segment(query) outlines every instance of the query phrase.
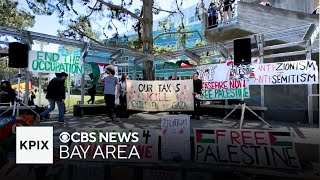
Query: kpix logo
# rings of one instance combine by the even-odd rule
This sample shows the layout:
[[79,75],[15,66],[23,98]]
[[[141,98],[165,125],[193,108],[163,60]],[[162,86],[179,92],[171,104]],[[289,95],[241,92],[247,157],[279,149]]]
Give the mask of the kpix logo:
[[31,127],[18,126],[16,129],[16,164],[53,164],[53,127]]

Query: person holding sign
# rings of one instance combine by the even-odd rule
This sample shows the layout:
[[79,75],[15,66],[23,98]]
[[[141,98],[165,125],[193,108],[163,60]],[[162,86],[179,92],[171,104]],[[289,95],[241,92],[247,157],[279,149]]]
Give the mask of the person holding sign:
[[64,99],[66,98],[65,94],[66,92],[64,84],[65,84],[65,79],[67,78],[68,74],[64,72],[60,73],[56,73],[56,78],[52,79],[49,83],[48,88],[47,86],[47,91],[46,100],[47,98],[51,106],[40,114],[41,119],[42,119],[48,115],[49,113],[55,109],[55,103],[57,103],[59,112],[59,122],[62,123],[64,122],[65,107],[64,103]]
[[194,98],[194,111],[191,117],[189,118],[194,119],[200,120],[199,112],[200,106],[200,101],[202,93],[201,91],[202,89],[202,80],[198,79],[199,75],[198,71],[195,71],[193,74],[193,84],[194,90],[193,94]]
[[[114,119],[114,118],[113,114],[115,113],[116,118],[117,116],[117,115],[115,111],[115,93],[116,89],[118,90],[116,95],[117,95],[118,98],[120,94],[120,89],[119,85],[118,78],[113,75],[115,75],[115,71],[113,66],[112,65],[108,65],[105,70],[105,73],[101,74],[101,75],[98,82],[104,84],[104,99],[107,107],[107,111],[108,115],[111,119],[112,122]],[[118,117],[117,120],[115,121],[118,121]]]

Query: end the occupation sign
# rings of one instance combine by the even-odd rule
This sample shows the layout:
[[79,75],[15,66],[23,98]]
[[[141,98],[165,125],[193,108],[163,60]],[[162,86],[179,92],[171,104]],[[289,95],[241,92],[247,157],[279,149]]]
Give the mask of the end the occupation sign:
[[194,129],[195,161],[201,163],[223,164],[236,165],[276,168],[289,169],[300,169],[300,164],[294,147],[294,143],[290,132],[258,130],[253,130],[249,129],[247,130],[225,129]]
[[29,51],[28,66],[28,70],[32,72],[54,73],[59,72],[65,72],[69,74],[80,75],[83,73],[83,69],[80,60],[80,56],[78,55],[63,55],[56,53],[52,53],[40,51],[31,51],[33,50]]

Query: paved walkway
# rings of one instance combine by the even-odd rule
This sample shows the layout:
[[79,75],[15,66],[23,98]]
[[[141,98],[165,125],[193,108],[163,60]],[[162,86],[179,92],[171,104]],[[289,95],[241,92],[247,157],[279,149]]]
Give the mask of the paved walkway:
[[[93,116],[75,117],[68,115],[66,116],[67,124],[62,125],[57,122],[57,115],[53,112],[50,120],[46,122],[41,122],[41,125],[47,125],[54,126],[54,130],[56,133],[67,130],[88,129],[86,130],[95,129],[142,129],[146,128],[151,129],[156,129],[160,130],[161,126],[160,121],[161,116],[168,114],[166,113],[141,113],[135,114],[131,116],[127,119],[122,119],[121,122],[108,122],[108,118],[105,116]],[[320,144],[320,130],[318,125],[314,125],[295,123],[287,122],[267,121],[272,127],[273,130],[288,130],[292,132],[295,143],[309,144],[318,145]],[[218,119],[214,117],[207,116],[203,116],[200,120],[191,120],[191,128],[230,128],[237,128],[236,123],[239,120],[235,119],[229,119],[220,124],[221,117]],[[271,129],[266,125],[260,121],[245,120],[243,128],[246,129]],[[193,134],[193,130],[191,129],[191,134]]]

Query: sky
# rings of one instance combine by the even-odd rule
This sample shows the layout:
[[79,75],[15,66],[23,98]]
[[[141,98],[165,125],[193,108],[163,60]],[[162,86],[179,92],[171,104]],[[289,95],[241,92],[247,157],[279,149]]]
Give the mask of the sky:
[[[35,23],[34,27],[27,29],[34,32],[45,33],[45,34],[57,36],[57,30],[60,29],[64,29],[62,25],[59,24],[59,20],[56,14],[54,14],[50,16],[43,16],[37,15],[35,18]],[[171,5],[173,1],[171,0],[156,0],[156,3],[158,3],[160,7],[161,7],[166,10],[172,10],[172,9]],[[120,34],[130,31],[133,23],[131,22],[128,26],[123,28],[123,27],[124,26],[119,23],[115,23],[116,26],[121,27],[118,30]],[[59,45],[55,45],[51,44],[49,45],[44,47],[43,51],[52,52],[58,52],[58,49]],[[183,0],[184,2],[183,8],[186,8],[191,6],[197,4],[198,0]],[[133,4],[130,10],[137,8],[141,6],[140,0],[133,0]],[[169,14],[163,12],[158,15],[154,16],[154,19],[158,19],[162,17],[164,17]],[[102,28],[102,24],[104,24],[105,23],[100,23],[97,20],[97,24],[93,25],[96,29]],[[25,1],[21,1],[21,6],[23,9],[27,9]],[[32,48],[34,50],[40,50],[40,46],[35,44]],[[114,32],[106,32],[106,36],[111,37]],[[76,5],[75,8],[76,10],[83,8],[79,5]],[[116,5],[119,0],[114,0],[113,1]]]

